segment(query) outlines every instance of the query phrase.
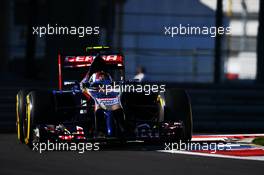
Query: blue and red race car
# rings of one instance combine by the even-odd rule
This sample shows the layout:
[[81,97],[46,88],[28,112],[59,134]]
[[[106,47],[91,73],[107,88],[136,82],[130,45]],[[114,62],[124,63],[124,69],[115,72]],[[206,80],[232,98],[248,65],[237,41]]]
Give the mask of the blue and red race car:
[[[181,89],[165,88],[165,85],[156,85],[139,82],[132,80],[125,80],[125,67],[123,54],[119,53],[110,52],[106,46],[88,48],[88,53],[81,56],[70,56],[58,55],[59,90],[20,90],[17,95],[16,99],[17,133],[19,141],[30,146],[34,143],[47,141],[48,140],[56,142],[67,141],[65,142],[86,141],[109,141],[113,140],[125,142],[131,140],[140,140],[175,141],[182,140],[186,141],[191,140],[192,134],[192,116],[190,100],[186,92]],[[145,87],[151,87],[155,86],[154,90],[148,93],[144,93]]]

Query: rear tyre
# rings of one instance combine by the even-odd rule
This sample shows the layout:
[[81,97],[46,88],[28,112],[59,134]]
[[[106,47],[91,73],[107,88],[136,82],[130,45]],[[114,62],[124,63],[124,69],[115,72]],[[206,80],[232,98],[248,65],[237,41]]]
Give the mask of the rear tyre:
[[192,123],[192,114],[191,105],[188,94],[187,94],[185,90],[179,89],[167,89],[164,95],[165,100],[164,115],[164,121],[167,122],[177,122],[182,121],[183,125],[182,133],[180,133],[180,140],[185,141],[190,141],[192,137],[193,124]]
[[24,129],[23,131],[25,139],[24,140],[25,144],[26,144],[30,147],[32,147],[34,142],[39,142],[41,136],[39,130],[37,126],[40,124],[46,123],[50,123],[54,122],[55,118],[54,98],[52,93],[47,91],[31,91],[26,97],[26,116],[24,122]]

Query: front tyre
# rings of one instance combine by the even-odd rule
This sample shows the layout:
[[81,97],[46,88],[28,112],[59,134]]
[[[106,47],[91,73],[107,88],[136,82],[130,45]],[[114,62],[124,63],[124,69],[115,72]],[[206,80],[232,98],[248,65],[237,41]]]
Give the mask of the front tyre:
[[20,90],[16,96],[16,123],[17,137],[20,143],[24,143],[25,137],[24,138],[23,127],[23,121],[25,120],[26,116],[26,96],[27,92],[24,90]]
[[23,131],[25,139],[24,140],[25,144],[32,148],[33,144],[33,143],[38,142],[40,141],[40,137],[41,137],[38,127],[39,124],[42,124],[51,122],[54,117],[54,102],[53,95],[51,92],[45,91],[31,91],[26,97],[26,116],[24,122],[24,127]]
[[186,91],[181,89],[167,89],[165,93],[165,103],[164,120],[168,122],[177,122],[179,121],[183,122],[183,127],[182,132],[180,138],[183,141],[190,141],[192,137],[193,124],[192,123],[192,112],[190,100],[188,95]]

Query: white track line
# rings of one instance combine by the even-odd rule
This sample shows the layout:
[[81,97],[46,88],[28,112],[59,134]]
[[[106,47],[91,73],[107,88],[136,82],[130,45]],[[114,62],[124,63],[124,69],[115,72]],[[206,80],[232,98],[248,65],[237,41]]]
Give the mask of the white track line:
[[220,137],[222,138],[192,138],[192,140],[190,141],[198,142],[205,141],[203,142],[212,141],[225,141],[229,138],[225,137]]
[[195,137],[199,137],[200,136],[205,137],[203,136],[215,137],[213,136],[220,137],[228,137],[232,136],[230,137],[235,136],[254,136],[259,137],[260,136],[264,136],[264,134],[262,133],[258,133],[256,134],[202,134],[192,135]]
[[[235,156],[228,155],[214,154],[207,153],[191,152],[187,151],[171,150],[158,150],[158,152],[170,153],[175,154],[179,154],[192,155],[208,157],[225,158],[233,159],[248,160],[253,160],[264,161],[264,156],[251,156],[247,157]],[[212,141],[225,141],[229,138],[227,137],[236,137],[234,136],[240,137],[244,137],[251,136],[260,137],[264,136],[264,134],[263,133],[259,133],[257,134],[214,134],[210,135],[204,134],[194,135],[194,138],[193,136],[192,141],[205,141],[203,142]],[[236,146],[239,144],[235,144]],[[205,137],[208,136],[208,138]]]
[[257,134],[214,134],[210,135],[204,134],[193,135],[192,141],[206,141],[204,142],[209,141],[225,141],[231,138],[227,138],[229,137],[248,137],[252,136],[259,137],[264,137],[264,134],[259,133]]
[[225,158],[233,159],[246,160],[251,160],[264,161],[264,156],[254,156],[246,157],[234,156],[224,155],[216,154],[200,153],[196,152],[180,151],[176,150],[172,151],[164,150],[158,150],[158,152],[170,153],[175,154],[180,154],[191,155],[207,157]]

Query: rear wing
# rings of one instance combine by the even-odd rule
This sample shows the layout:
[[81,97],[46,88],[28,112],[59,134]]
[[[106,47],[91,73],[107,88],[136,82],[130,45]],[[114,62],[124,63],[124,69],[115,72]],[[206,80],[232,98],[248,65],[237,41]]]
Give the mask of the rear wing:
[[[92,63],[96,56],[94,55],[89,55],[87,56],[67,56],[63,57],[62,62],[63,60],[63,67],[66,68],[71,68],[86,67],[90,67]],[[109,55],[101,55],[101,56],[104,60],[106,64],[111,65],[116,65],[120,67],[124,66],[123,65],[123,57],[124,56],[115,54],[111,54]]]
[[[58,54],[58,82],[59,90],[62,90],[66,85],[70,85],[74,81],[72,80],[80,82],[83,78],[84,78],[88,71],[92,63],[96,56],[97,55],[86,55],[70,56],[66,55]],[[102,55],[101,56],[110,70],[111,69],[124,69],[124,57],[122,54],[118,53],[106,53]]]

